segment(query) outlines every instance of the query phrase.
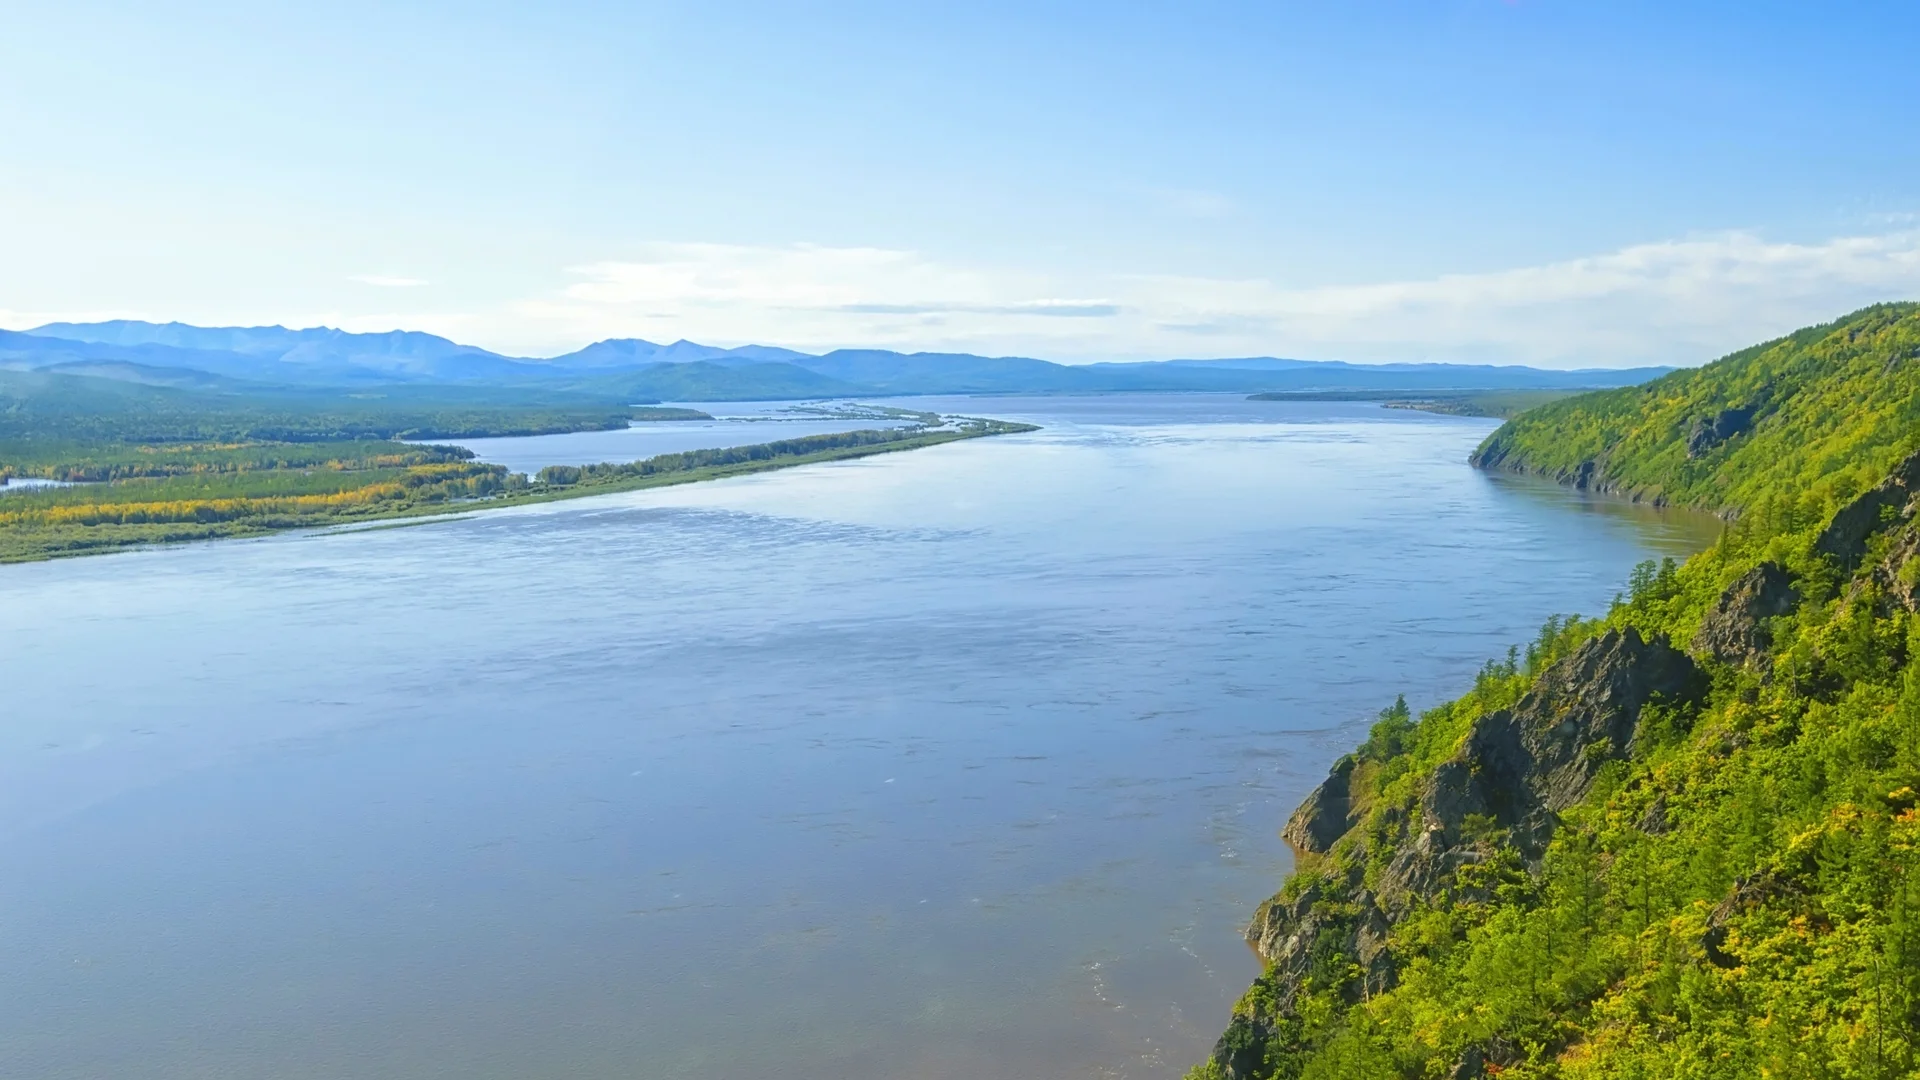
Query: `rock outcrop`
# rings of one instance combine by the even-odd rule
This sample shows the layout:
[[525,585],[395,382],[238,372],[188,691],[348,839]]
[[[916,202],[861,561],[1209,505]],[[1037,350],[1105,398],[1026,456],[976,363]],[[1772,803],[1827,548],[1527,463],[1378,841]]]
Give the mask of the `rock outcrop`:
[[1740,577],[1721,595],[1707,615],[1692,641],[1692,648],[1721,662],[1737,666],[1763,664],[1772,643],[1767,620],[1792,612],[1800,600],[1791,577],[1785,568],[1774,562],[1764,562]]
[[1697,459],[1704,456],[1725,442],[1749,429],[1756,411],[1753,406],[1724,409],[1711,417],[1702,417],[1696,420],[1690,430],[1687,441],[1687,454],[1690,459]]
[[1910,611],[1920,611],[1920,528],[1910,525],[1895,538],[1885,557],[1875,569],[1873,580],[1884,600]]
[[1891,525],[1911,520],[1915,512],[1914,498],[1920,487],[1920,453],[1902,462],[1885,480],[1838,511],[1816,539],[1814,550],[1831,558],[1842,571],[1852,572],[1864,557],[1874,536]]
[[1282,838],[1294,849],[1296,854],[1324,854],[1353,827],[1354,802],[1351,790],[1356,760],[1351,754],[1337,761],[1327,779],[1295,810],[1282,830]]
[[1589,640],[1547,669],[1515,707],[1487,713],[1476,720],[1455,754],[1430,772],[1411,805],[1379,805],[1355,814],[1357,759],[1346,757],[1289,821],[1285,836],[1300,851],[1330,856],[1319,873],[1301,876],[1259,908],[1247,932],[1249,942],[1270,966],[1263,980],[1273,992],[1274,1016],[1237,1014],[1213,1057],[1230,1078],[1256,1077],[1278,1023],[1302,988],[1325,975],[1330,956],[1350,975],[1342,992],[1355,999],[1391,988],[1398,977],[1389,935],[1415,901],[1473,891],[1459,880],[1461,868],[1489,859],[1501,839],[1512,844],[1527,861],[1541,857],[1563,810],[1584,798],[1607,763],[1633,754],[1645,708],[1656,702],[1682,709],[1703,697],[1707,681],[1692,660],[1662,637],[1649,641],[1627,628]]

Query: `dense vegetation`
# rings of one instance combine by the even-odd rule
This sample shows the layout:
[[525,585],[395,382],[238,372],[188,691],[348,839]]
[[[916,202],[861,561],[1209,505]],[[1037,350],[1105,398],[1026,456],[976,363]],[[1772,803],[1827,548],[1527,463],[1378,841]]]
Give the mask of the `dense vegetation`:
[[[1920,457],[1912,456],[1920,308],[1890,304],[1635,389],[1587,395],[1521,415],[1489,440],[1482,461],[1725,510],[1735,517],[1717,545],[1683,565],[1643,566],[1603,618],[1551,620],[1531,647],[1488,665],[1464,697],[1415,718],[1397,702],[1287,825],[1299,866],[1248,931],[1269,967],[1237,1006],[1225,1037],[1190,1078],[1823,1078],[1865,1080],[1920,1077],[1920,526]],[[1726,410],[1750,411],[1739,425],[1719,423]]]
[[541,483],[557,485],[603,483],[712,468],[771,461],[782,458],[803,457],[823,451],[879,447],[909,439],[923,438],[926,434],[916,429],[863,429],[844,433],[823,434],[750,445],[669,453],[630,463],[604,463],[581,466],[547,466],[535,477]]
[[203,474],[325,469],[338,472],[464,461],[472,455],[452,447],[401,443],[384,440],[351,440],[320,442],[81,442],[63,439],[0,439],[0,481],[19,477],[72,482],[90,482]]
[[607,400],[453,387],[384,387],[297,393],[283,388],[218,392],[74,375],[0,370],[0,442],[14,448],[43,443],[78,445],[258,440],[285,442],[373,439],[449,439],[615,429],[635,418],[633,408]]
[[714,416],[700,410],[678,407],[646,406],[635,406],[630,410],[632,419],[638,421],[672,421],[713,420]]
[[1587,394],[1534,409],[1493,435],[1475,457],[1484,466],[1524,471],[1636,498],[1750,512],[1786,497],[1816,510],[1877,481],[1887,462],[1920,445],[1920,303],[1873,306],[1839,320],[1735,353],[1703,368],[1675,372],[1645,385]]

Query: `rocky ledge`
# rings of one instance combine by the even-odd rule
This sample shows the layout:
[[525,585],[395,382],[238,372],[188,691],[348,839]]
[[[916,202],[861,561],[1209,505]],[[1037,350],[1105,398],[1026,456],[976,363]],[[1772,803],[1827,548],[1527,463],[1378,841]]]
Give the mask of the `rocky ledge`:
[[[1242,1080],[1269,1075],[1272,1059],[1284,1053],[1296,997],[1305,986],[1327,983],[1329,966],[1345,968],[1349,976],[1337,980],[1351,1001],[1384,991],[1396,983],[1397,967],[1389,936],[1394,925],[1417,905],[1440,898],[1471,899],[1484,886],[1464,871],[1508,849],[1527,862],[1540,859],[1564,809],[1584,799],[1607,763],[1631,757],[1651,704],[1675,714],[1704,697],[1707,678],[1689,657],[1662,638],[1647,640],[1629,628],[1590,639],[1548,668],[1517,705],[1478,716],[1456,754],[1426,775],[1410,805],[1367,805],[1360,782],[1367,764],[1355,756],[1344,757],[1288,822],[1282,834],[1298,852],[1303,872],[1257,910],[1246,936],[1269,967],[1252,994],[1264,1007],[1238,1010],[1212,1057],[1224,1076]],[[1484,1075],[1479,1059],[1462,1063],[1461,1077]],[[1477,1056],[1497,1064],[1499,1048],[1488,1048]]]

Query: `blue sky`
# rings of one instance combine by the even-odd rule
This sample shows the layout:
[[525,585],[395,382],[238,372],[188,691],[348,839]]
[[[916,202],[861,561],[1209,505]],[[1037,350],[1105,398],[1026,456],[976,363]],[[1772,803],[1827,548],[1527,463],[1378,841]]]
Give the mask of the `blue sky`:
[[1919,5],[1498,2],[1183,4],[120,4],[7,4],[0,77],[0,326],[105,316],[431,330],[512,353],[552,353],[611,336],[830,347],[948,348],[1075,359],[1270,354],[1361,360],[1476,360],[1565,366],[1692,362],[1877,299],[1920,298]]

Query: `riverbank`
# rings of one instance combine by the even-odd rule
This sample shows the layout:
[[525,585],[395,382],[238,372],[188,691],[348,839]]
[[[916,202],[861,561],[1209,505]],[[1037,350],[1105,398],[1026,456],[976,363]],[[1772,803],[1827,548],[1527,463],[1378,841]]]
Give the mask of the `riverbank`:
[[680,484],[928,447],[966,439],[1033,430],[1033,425],[970,418],[951,421],[953,427],[858,431],[721,449],[662,455],[623,465],[595,465],[545,470],[534,480],[506,469],[420,448],[403,458],[394,455],[292,462],[289,467],[123,481],[12,496],[0,516],[0,563],[25,562],[171,543],[253,536],[282,531],[483,510]]
[[1471,463],[1651,502],[1692,506],[1734,518],[1714,546],[1686,561],[1643,562],[1602,618],[1550,618],[1530,645],[1484,665],[1462,697],[1422,712],[1394,704],[1285,823],[1296,867],[1246,930],[1265,971],[1234,1007],[1225,1032],[1188,1080],[1305,1080],[1316,1077],[1589,1080],[1626,1076],[1911,1076],[1920,1034],[1920,870],[1920,796],[1920,678],[1911,633],[1920,604],[1920,463],[1910,421],[1920,346],[1920,304],[1879,305],[1636,388],[1585,395],[1524,412],[1484,441]]

